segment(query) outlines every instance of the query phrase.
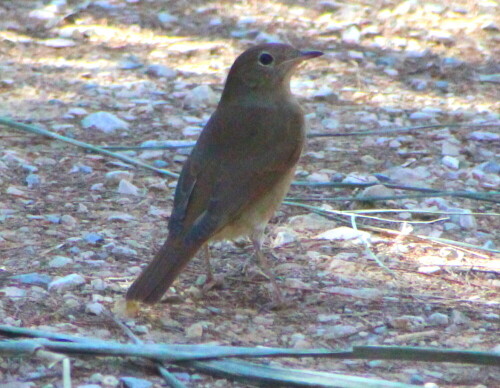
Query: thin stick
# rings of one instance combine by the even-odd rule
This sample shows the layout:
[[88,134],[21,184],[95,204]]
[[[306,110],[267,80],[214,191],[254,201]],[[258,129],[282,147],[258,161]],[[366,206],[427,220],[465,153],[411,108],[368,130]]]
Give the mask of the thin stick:
[[0,124],[23,131],[53,138],[85,149],[112,157],[126,162],[135,165],[154,171],[158,173],[172,177],[177,178],[178,174],[166,170],[160,169],[124,155],[115,153],[105,149],[55,133],[32,125],[25,124],[8,119],[4,117],[0,117]]
[[[365,247],[365,251],[368,255],[371,258],[384,270],[388,273],[394,278],[396,278],[396,273],[386,266],[374,253],[371,249],[370,247],[370,243],[366,237],[362,232],[360,235],[361,240],[363,243]],[[351,224],[353,229],[358,230],[356,223],[356,217],[355,215],[351,215]]]
[[[160,361],[153,361],[158,371],[168,385],[173,388],[188,388],[183,384],[169,371],[168,371]],[[143,344],[143,341],[139,338],[120,320],[111,313],[106,314],[120,327],[135,344]]]
[[385,134],[393,133],[408,132],[419,130],[424,130],[448,127],[454,128],[459,127],[487,128],[495,128],[500,127],[500,125],[496,124],[485,124],[463,123],[450,123],[446,124],[439,124],[416,126],[405,127],[397,128],[390,128],[378,130],[362,131],[344,133],[324,132],[313,132],[308,134],[307,137],[311,138],[318,137],[339,137],[362,136]]

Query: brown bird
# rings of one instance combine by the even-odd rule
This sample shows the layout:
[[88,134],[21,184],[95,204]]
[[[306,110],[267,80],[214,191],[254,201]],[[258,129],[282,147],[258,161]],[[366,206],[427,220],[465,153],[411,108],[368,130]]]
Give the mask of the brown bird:
[[152,261],[130,287],[126,295],[127,301],[139,301],[152,304],[158,301],[201,247],[210,241],[229,240],[244,236],[251,237],[258,261],[275,286],[276,297],[280,299],[280,294],[261,249],[265,227],[288,191],[305,139],[303,111],[290,91],[290,78],[297,66],[305,60],[323,55],[318,51],[300,51],[287,44],[262,44],[248,49],[237,58],[229,72],[219,104],[203,130],[190,156],[184,165],[176,188],[172,213],[170,218],[168,238]]

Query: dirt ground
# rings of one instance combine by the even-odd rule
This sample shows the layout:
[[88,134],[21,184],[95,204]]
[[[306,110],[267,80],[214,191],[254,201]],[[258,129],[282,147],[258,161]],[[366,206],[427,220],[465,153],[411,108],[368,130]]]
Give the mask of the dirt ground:
[[[215,343],[223,345],[347,349],[355,345],[393,345],[499,351],[500,195],[500,84],[500,8],[495,1],[448,1],[423,3],[414,1],[201,1],[197,0],[15,1],[0,1],[0,115],[94,145],[140,146],[144,141],[194,140],[216,106],[229,67],[238,54],[254,43],[280,40],[301,48],[325,51],[325,55],[300,67],[291,86],[305,110],[310,134],[347,133],[432,124],[460,123],[465,125],[360,136],[310,137],[295,178],[310,185],[292,185],[289,201],[344,212],[327,220],[302,207],[284,204],[270,223],[265,248],[290,306],[280,310],[270,309],[270,283],[260,275],[245,277],[239,271],[252,251],[249,243],[218,243],[212,248],[213,266],[223,279],[219,286],[204,292],[204,261],[196,257],[167,294],[165,302],[144,310],[125,322],[144,342],[185,343]],[[128,342],[126,335],[102,310],[114,310],[129,286],[166,237],[175,179],[55,140],[1,126],[0,139],[0,323]],[[441,387],[499,387],[499,368],[457,364],[392,361],[277,359],[270,364]],[[117,386],[122,376],[138,376],[161,387],[162,378],[126,359],[75,358],[72,367],[73,385]],[[0,357],[0,384],[17,381],[17,386],[60,387],[59,371],[35,360]],[[364,183],[377,181],[449,192],[489,192],[488,200],[441,194],[436,198],[413,197],[371,202],[349,200],[350,196],[423,194],[407,190],[311,185],[315,183]],[[132,157],[178,174],[189,149],[122,151]],[[171,368],[188,387],[242,387],[246,385],[177,368]],[[317,238],[322,233],[342,226],[351,227],[353,210],[398,210],[355,218],[355,227],[368,233],[366,238]],[[82,120],[101,110],[129,125],[109,132],[84,127]],[[60,290],[49,283],[71,273],[83,277],[82,284]],[[31,273],[50,276],[44,282],[24,283],[10,276]],[[208,84],[213,94],[194,89]],[[392,274],[376,262],[374,255]]]

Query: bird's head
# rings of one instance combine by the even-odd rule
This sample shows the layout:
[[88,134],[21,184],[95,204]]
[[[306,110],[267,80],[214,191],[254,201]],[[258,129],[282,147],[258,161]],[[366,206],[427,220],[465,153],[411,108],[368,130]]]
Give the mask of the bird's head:
[[238,92],[248,93],[249,91],[266,92],[283,90],[285,92],[289,92],[289,85],[291,76],[295,68],[305,60],[321,56],[323,53],[319,51],[301,51],[287,44],[271,43],[267,43],[252,47],[241,54],[235,61],[231,68],[227,78],[224,94],[228,93],[234,95],[241,94]]

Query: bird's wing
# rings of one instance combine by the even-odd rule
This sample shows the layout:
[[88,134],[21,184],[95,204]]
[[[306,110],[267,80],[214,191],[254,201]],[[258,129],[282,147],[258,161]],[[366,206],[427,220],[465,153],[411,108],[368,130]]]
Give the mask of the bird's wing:
[[169,225],[171,238],[181,237],[188,244],[198,244],[209,239],[230,222],[240,215],[246,206],[267,193],[296,163],[300,155],[304,140],[304,126],[302,112],[298,106],[292,105],[285,111],[261,107],[231,107],[231,114],[227,114],[223,111],[216,111],[204,129],[191,155],[183,168],[175,193],[174,206]]

